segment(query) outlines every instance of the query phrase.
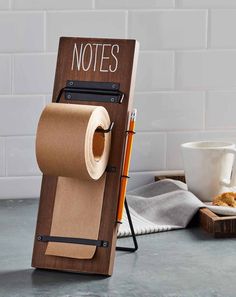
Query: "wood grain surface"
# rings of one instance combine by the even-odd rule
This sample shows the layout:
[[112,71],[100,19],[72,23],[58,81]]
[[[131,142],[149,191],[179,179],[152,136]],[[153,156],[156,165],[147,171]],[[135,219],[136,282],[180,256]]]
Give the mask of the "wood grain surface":
[[214,237],[219,238],[236,237],[236,216],[221,216],[214,213],[210,210],[206,208],[203,208],[199,210],[199,212],[200,226],[206,231],[214,236]]

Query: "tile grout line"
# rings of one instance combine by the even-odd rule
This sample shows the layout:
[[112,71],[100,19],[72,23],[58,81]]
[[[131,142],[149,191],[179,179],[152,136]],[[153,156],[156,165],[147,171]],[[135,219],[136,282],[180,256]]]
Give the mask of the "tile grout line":
[[206,108],[208,93],[208,91],[205,91],[204,93],[204,97],[203,112],[203,127],[204,131],[208,131],[206,129]]
[[[172,7],[160,8],[162,7],[156,8],[130,8],[132,11],[137,12],[166,12],[187,11],[185,12],[192,11],[190,12],[199,11],[203,11],[209,9],[221,10],[228,9],[236,10],[236,6],[232,8],[230,7],[222,8],[204,7],[188,8],[178,7],[178,5],[175,6],[177,7]],[[96,12],[100,13],[101,12],[123,12],[128,9],[126,8],[96,8],[96,4],[94,8],[93,9],[93,4],[91,8],[86,8],[64,9],[47,9],[47,11],[55,13],[79,13]],[[45,9],[15,9],[11,8],[12,11],[19,14],[23,13],[27,14],[34,13],[41,13],[45,11]],[[10,6],[9,5],[8,9],[4,9],[0,11],[2,13],[8,13],[10,8]]]
[[54,52],[46,51],[48,52],[41,51],[37,51],[35,52],[0,52],[0,56],[12,56],[10,55],[19,56],[30,56],[43,55],[41,56],[50,55],[48,56],[52,55],[56,55],[57,53],[58,52]]
[[47,17],[47,13],[45,10],[43,13],[43,50],[45,54],[46,52],[46,27],[47,23],[46,25],[47,19],[46,21]]
[[13,53],[11,56],[11,72],[10,70],[11,74],[11,94],[9,95],[13,96],[14,94],[14,90],[15,78],[14,69],[15,59]]
[[[224,53],[231,52],[235,52],[236,54],[236,47],[228,48],[223,48],[217,47],[219,48],[194,48],[196,49],[191,48],[187,49],[188,48],[179,48],[174,49],[168,48],[164,49],[144,50],[145,49],[140,50],[140,54],[146,54],[171,53],[175,52],[186,53],[205,53],[210,52],[208,53],[222,52],[226,52]],[[0,52],[0,56],[10,56],[13,54],[16,56],[27,56],[46,55],[57,55],[57,51],[34,51],[26,52],[28,51],[23,52],[19,52],[15,51],[16,52]]]
[[14,175],[0,176],[0,180],[13,179],[25,179],[32,178],[36,178],[40,177],[41,179],[42,175],[43,174],[40,174],[36,175]]
[[178,0],[173,0],[174,2],[174,7],[175,9],[178,8],[177,1]]
[[6,178],[7,176],[7,162],[6,158],[7,160],[6,155],[6,139],[7,138],[3,137],[3,142],[4,142],[3,146],[3,150],[4,164],[4,172]]
[[0,137],[3,137],[5,140],[13,138],[17,139],[28,138],[36,138],[36,133],[34,134],[19,134],[5,135],[1,135]]
[[44,104],[44,108],[47,104],[47,98],[46,100],[47,95],[44,95],[43,98]]
[[[149,90],[143,91],[137,91],[134,93],[138,95],[155,94],[179,94],[186,93],[193,94],[205,92],[209,91],[218,92],[231,92],[236,93],[236,90],[232,90],[223,88],[217,89],[212,88],[206,89],[201,89],[197,90],[193,89],[188,89],[184,88],[182,89],[162,89],[150,91]],[[11,96],[18,97],[35,97],[52,96],[52,93],[16,93],[10,94],[12,93],[3,94],[5,93],[0,93],[0,99],[8,97],[13,97]]]
[[125,12],[125,36],[127,39],[129,34],[128,33],[128,24],[129,16],[129,12],[127,9]]
[[92,9],[95,10],[96,9],[96,5],[95,0],[92,0]]
[[4,137],[4,146],[5,160],[5,177],[8,177],[8,165],[7,150],[6,148],[7,144],[7,137]]
[[164,152],[164,167],[166,171],[167,169],[167,144],[168,146],[167,139],[167,131],[165,134],[165,142],[164,149],[165,147]]
[[174,62],[174,67],[173,72],[174,70],[173,77],[173,85],[174,83],[173,87],[173,91],[176,91],[178,89],[177,86],[177,62],[176,64],[177,58],[177,53],[175,50],[173,55],[174,57],[173,61],[174,59],[173,64]]
[[207,11],[206,18],[206,48],[207,50],[212,48],[210,48],[211,39],[210,30],[211,30],[210,26],[211,28],[210,24],[211,18],[211,12],[208,8]]

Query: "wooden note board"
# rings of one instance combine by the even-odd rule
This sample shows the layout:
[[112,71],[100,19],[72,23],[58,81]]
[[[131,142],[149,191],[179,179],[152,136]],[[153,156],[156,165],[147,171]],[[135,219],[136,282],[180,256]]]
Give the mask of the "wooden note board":
[[108,275],[112,274],[114,261],[117,233],[117,225],[116,221],[119,192],[126,138],[127,125],[129,113],[131,112],[137,63],[138,51],[138,43],[134,40],[66,37],[61,37],[59,45],[57,63],[52,101],[55,102],[61,89],[65,87],[67,80],[105,82],[114,82],[120,84],[120,91],[124,93],[124,98],[121,104],[117,103],[78,101],[74,100],[68,101],[62,95],[60,103],[68,103],[104,106],[107,110],[111,119],[114,123],[114,127],[112,131],[111,150],[108,164],[112,166],[116,167],[116,171],[107,174],[104,196],[99,234],[99,239],[109,241],[109,248],[97,248],[96,252],[93,258],[88,260],[74,259],[70,258],[45,255],[47,243],[43,242],[37,240],[37,234],[49,235],[51,227],[53,209],[58,177],[56,176],[43,176],[41,190],[34,246],[32,262],[32,267],[87,273],[92,273]]

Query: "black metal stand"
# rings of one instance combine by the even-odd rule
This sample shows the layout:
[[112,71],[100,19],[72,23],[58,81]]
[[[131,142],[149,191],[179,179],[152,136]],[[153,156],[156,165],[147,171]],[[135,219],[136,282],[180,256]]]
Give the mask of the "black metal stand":
[[136,237],[134,230],[134,229],[131,216],[130,213],[127,201],[125,198],[125,208],[127,215],[128,220],[130,228],[133,241],[134,245],[134,247],[133,248],[129,247],[122,247],[118,246],[117,245],[116,250],[121,251],[136,252],[134,251],[138,250],[138,245]]

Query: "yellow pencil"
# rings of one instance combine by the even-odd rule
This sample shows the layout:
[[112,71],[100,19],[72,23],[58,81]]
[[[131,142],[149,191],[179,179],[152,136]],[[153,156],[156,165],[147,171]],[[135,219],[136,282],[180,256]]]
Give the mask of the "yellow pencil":
[[130,119],[129,128],[127,132],[128,133],[127,140],[125,156],[123,169],[123,173],[121,177],[120,195],[119,200],[117,218],[117,222],[121,223],[123,215],[124,204],[126,193],[127,184],[128,178],[128,174],[130,165],[131,155],[133,140],[136,119],[137,111],[138,110],[134,109],[131,114]]

